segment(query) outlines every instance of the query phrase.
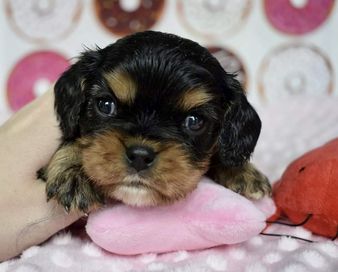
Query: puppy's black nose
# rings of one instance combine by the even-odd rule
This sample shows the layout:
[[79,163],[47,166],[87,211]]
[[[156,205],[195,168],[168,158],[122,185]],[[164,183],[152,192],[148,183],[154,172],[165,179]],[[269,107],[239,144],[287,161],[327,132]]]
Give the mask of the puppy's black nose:
[[130,166],[139,172],[140,171],[149,168],[152,164],[154,160],[156,155],[154,151],[150,148],[149,147],[137,146],[133,146],[128,148],[126,152],[127,158],[127,160]]

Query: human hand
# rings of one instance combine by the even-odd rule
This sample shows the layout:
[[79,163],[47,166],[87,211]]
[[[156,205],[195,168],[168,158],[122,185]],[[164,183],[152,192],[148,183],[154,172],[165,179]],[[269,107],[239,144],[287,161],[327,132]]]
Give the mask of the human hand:
[[44,95],[28,105],[17,113],[4,124],[0,128],[0,223],[0,261],[13,257],[21,253],[24,249],[42,242],[58,231],[80,218],[84,214],[74,211],[69,214],[65,213],[64,209],[52,200],[47,203],[44,183],[36,178],[36,171],[46,164],[59,145],[61,133],[57,123],[53,105],[54,101],[53,91],[49,91]]

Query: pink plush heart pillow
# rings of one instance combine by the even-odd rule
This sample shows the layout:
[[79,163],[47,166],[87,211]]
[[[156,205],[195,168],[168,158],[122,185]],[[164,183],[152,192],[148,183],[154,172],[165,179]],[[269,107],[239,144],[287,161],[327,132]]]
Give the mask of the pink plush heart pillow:
[[217,245],[238,243],[244,241],[261,232],[266,226],[265,221],[268,216],[274,213],[275,208],[271,199],[265,199],[255,204],[247,199],[204,178],[197,187],[186,199],[169,206],[143,208],[131,207],[121,204],[106,208],[90,214],[88,220],[86,228],[88,234],[97,245],[112,253],[128,255],[153,252],[158,253],[180,250],[191,250],[209,248]]

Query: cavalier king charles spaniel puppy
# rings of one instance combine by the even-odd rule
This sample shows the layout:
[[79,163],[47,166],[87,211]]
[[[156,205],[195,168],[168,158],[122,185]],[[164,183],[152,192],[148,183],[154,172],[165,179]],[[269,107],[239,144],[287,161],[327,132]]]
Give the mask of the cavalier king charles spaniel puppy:
[[196,187],[202,175],[207,175],[218,183],[249,198],[258,199],[271,192],[271,187],[266,177],[257,170],[249,161],[260,133],[261,122],[256,112],[249,103],[239,82],[230,74],[223,70],[220,64],[206,49],[195,42],[170,34],[151,31],[145,31],[122,38],[103,49],[89,50],[83,53],[75,64],[62,74],[55,86],[55,108],[63,135],[61,144],[47,165],[38,171],[38,176],[46,181],[47,200],[54,199],[67,210],[76,209],[85,212],[94,208],[108,200],[117,200],[130,205],[139,206],[152,206],[172,203],[183,198]]

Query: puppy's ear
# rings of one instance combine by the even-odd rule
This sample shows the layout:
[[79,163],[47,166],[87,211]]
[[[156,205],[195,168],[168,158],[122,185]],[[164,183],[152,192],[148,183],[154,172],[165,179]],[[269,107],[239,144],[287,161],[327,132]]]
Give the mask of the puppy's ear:
[[227,92],[230,91],[233,98],[224,116],[224,120],[219,139],[219,156],[223,165],[229,167],[235,167],[242,166],[245,162],[249,160],[251,153],[253,152],[261,130],[261,122],[259,116],[247,100],[244,92],[239,82],[231,76],[227,74],[226,79]]
[[64,141],[70,141],[80,136],[79,125],[80,112],[85,101],[84,89],[88,76],[93,76],[101,60],[99,49],[95,51],[86,51],[81,55],[79,60],[63,73],[56,83],[54,88],[55,102],[55,108],[60,127],[62,131]]

